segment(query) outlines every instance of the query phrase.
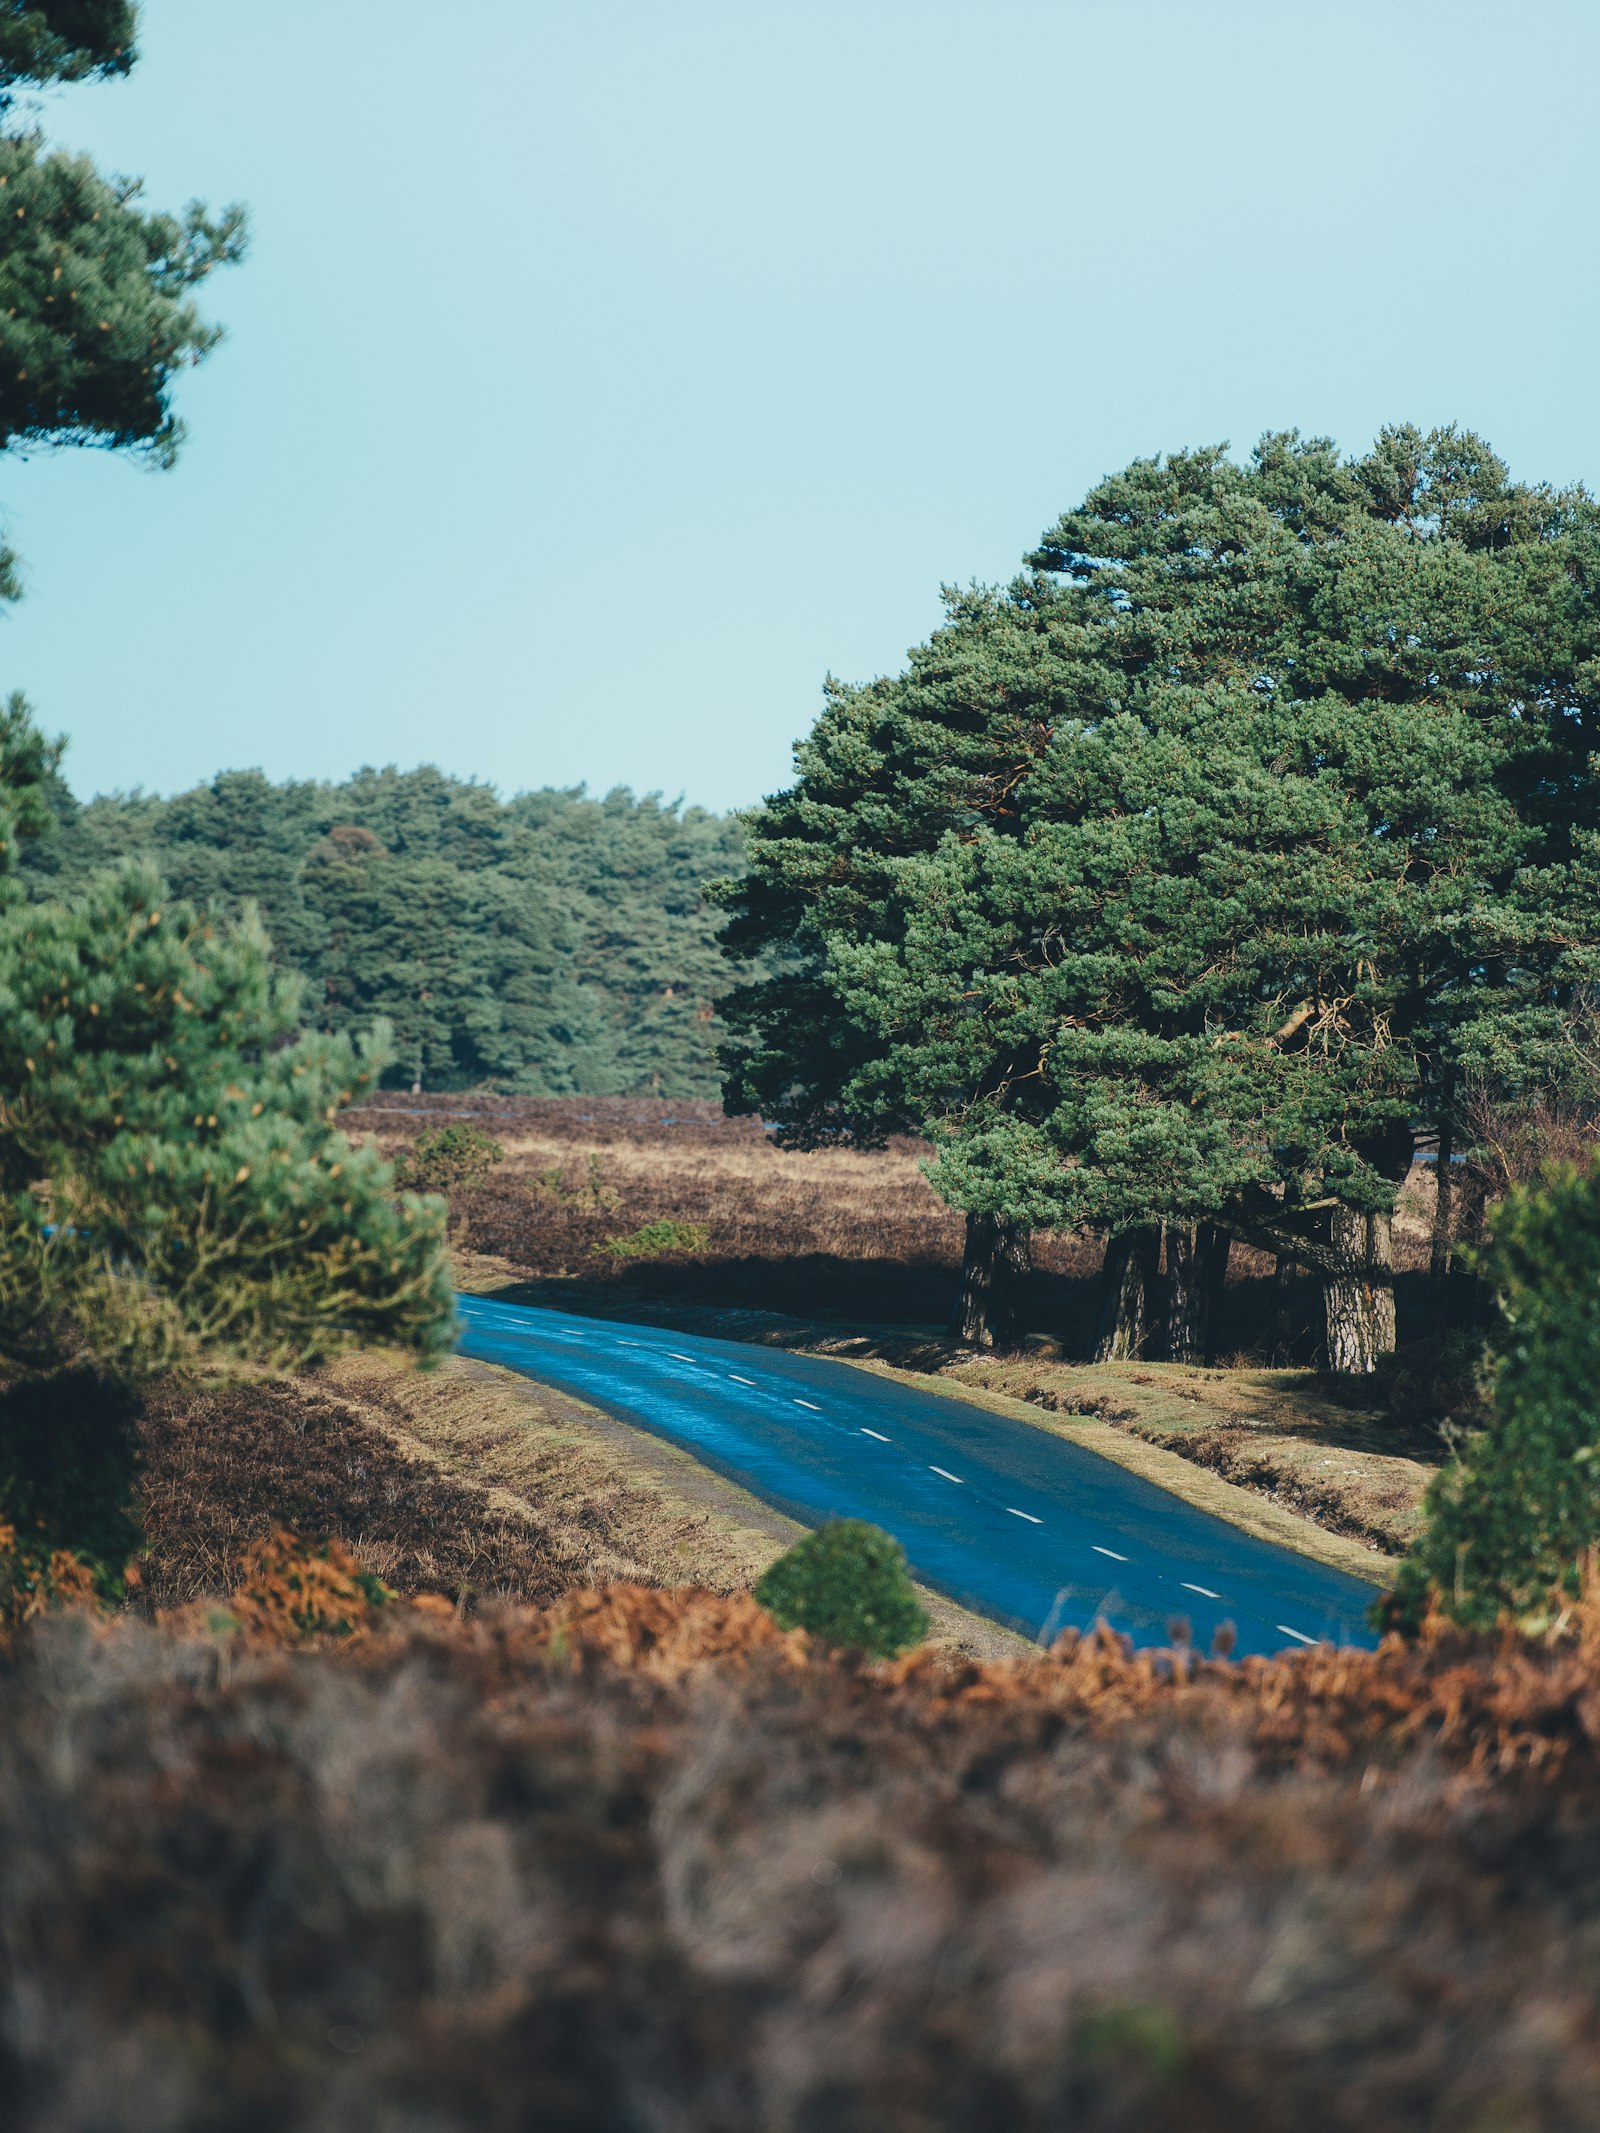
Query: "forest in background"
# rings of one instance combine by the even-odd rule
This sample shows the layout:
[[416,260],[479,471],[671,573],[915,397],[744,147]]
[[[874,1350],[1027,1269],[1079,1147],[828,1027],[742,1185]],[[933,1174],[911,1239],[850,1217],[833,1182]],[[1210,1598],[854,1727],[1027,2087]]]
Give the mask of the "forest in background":
[[221,773],[208,784],[169,799],[137,792],[78,802],[59,776],[51,782],[57,834],[29,844],[23,874],[34,900],[76,895],[98,873],[134,858],[155,864],[173,894],[235,913],[246,899],[258,904],[280,965],[304,978],[307,1026],[352,1035],[382,1017],[392,1026],[396,1056],[387,1083],[442,1091],[491,1082],[515,1093],[703,1097],[718,1094],[716,996],[730,985],[703,884],[743,870],[744,840],[737,818],[616,788],[600,798],[581,790],[542,789],[502,800],[491,786],[426,768],[404,771],[364,768],[343,783],[270,781],[258,770]]

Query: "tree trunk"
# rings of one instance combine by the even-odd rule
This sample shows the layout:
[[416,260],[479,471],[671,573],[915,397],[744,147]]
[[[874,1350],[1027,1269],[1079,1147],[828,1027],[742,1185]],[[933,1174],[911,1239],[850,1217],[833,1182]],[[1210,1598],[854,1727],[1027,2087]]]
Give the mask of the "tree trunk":
[[1192,1363],[1206,1363],[1212,1354],[1215,1308],[1225,1283],[1231,1238],[1212,1223],[1169,1224],[1166,1229],[1167,1282],[1166,1347],[1171,1360]]
[[1273,1281],[1273,1337],[1271,1353],[1273,1362],[1280,1367],[1292,1365],[1296,1360],[1300,1329],[1300,1288],[1301,1268],[1295,1260],[1285,1253],[1279,1253],[1275,1261]]
[[1453,1242],[1454,1160],[1453,1130],[1446,1122],[1440,1129],[1436,1171],[1436,1207],[1431,1241],[1429,1281],[1432,1320],[1435,1330],[1441,1330],[1448,1320],[1450,1303],[1450,1281]]
[[1134,1359],[1144,1355],[1151,1328],[1152,1307],[1157,1287],[1161,1233],[1157,1225],[1143,1225],[1113,1237],[1107,1247],[1103,1277],[1101,1319],[1095,1359],[1099,1361]]
[[[1303,1295],[1300,1263],[1290,1255],[1280,1251],[1276,1257],[1273,1284],[1273,1361],[1280,1366],[1291,1366],[1299,1357]],[[1283,1198],[1286,1211],[1296,1209],[1304,1195],[1300,1180],[1292,1176],[1285,1181]]]
[[1323,1278],[1327,1359],[1328,1369],[1338,1374],[1362,1375],[1375,1371],[1378,1355],[1394,1351],[1396,1336],[1392,1249],[1392,1216],[1366,1213],[1336,1204],[1330,1219],[1330,1241],[1343,1263],[1340,1271]]
[[1022,1287],[1031,1266],[1031,1233],[1026,1225],[1001,1215],[968,1213],[960,1295],[955,1332],[964,1343],[983,1348],[1006,1348],[1015,1344],[1022,1332]]

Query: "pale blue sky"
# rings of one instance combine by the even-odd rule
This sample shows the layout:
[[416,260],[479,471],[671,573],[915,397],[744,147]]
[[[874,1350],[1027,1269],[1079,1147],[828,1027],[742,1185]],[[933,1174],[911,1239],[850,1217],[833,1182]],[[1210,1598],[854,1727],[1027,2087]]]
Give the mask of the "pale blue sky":
[[892,667],[937,621],[940,582],[1005,578],[1045,525],[1102,473],[1141,453],[1297,425],[1359,448],[1384,420],[1461,421],[1482,430],[1526,477],[1600,482],[1595,117],[1600,21],[1596,0],[1316,0],[987,2],[559,0],[147,0],[143,64],[131,82],[48,98],[51,132],[146,180],[153,204],[244,198],[255,219],[253,258],[206,292],[231,338],[179,391],[191,444],[165,477],[94,454],[44,455],[4,471],[0,505],[28,566],[29,598],[0,628],[0,684],[26,688],[47,727],[69,731],[74,787],[178,789],[227,766],[337,777],[363,762],[434,762],[510,789],[587,780],[740,805],[781,784],[827,669],[857,680]]

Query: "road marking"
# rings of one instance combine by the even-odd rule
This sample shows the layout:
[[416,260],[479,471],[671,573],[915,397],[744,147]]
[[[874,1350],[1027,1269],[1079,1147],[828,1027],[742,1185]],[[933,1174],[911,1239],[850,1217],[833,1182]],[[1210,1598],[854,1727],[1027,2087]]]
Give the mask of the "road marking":
[[942,1477],[960,1485],[964,1485],[961,1478],[937,1466],[930,1466],[929,1470],[934,1472]]
[[618,1345],[633,1347],[638,1347],[642,1344],[626,1339],[619,1339]]
[[818,1405],[793,1395],[793,1403],[816,1412],[822,1411]]
[[1214,1591],[1186,1581],[1180,1581],[1182,1588],[1213,1600],[1219,1600],[1222,1596]]
[[757,1382],[749,1379],[738,1374],[730,1373],[728,1376],[730,1381],[735,1382],[748,1386],[755,1387]]
[[1109,1549],[1092,1543],[1094,1551],[1120,1562],[1127,1562],[1129,1558]]
[[669,1358],[683,1361],[687,1363],[694,1363],[697,1359],[680,1353],[675,1351],[668,1351]]
[[860,1432],[887,1444],[891,1441],[888,1437],[862,1425]]
[[1009,1513],[1036,1525],[1042,1525],[1043,1521],[1039,1518],[1013,1507],[1006,1507]]
[[1274,1626],[1282,1633],[1306,1645],[1316,1645],[1320,1640],[1280,1623]]

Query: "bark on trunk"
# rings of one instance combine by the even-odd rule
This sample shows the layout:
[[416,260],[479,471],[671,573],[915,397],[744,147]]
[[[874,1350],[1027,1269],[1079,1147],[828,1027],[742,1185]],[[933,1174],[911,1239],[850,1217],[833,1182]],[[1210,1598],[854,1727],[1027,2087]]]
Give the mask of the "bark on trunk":
[[1107,1247],[1103,1278],[1101,1320],[1095,1358],[1099,1361],[1134,1359],[1144,1355],[1151,1330],[1151,1318],[1159,1271],[1160,1227],[1144,1225],[1113,1237]]
[[1213,1350],[1216,1306],[1225,1284],[1231,1237],[1212,1223],[1166,1226],[1167,1290],[1166,1349],[1172,1361],[1207,1363]]
[[1453,1131],[1447,1124],[1440,1130],[1436,1170],[1436,1206],[1431,1243],[1429,1283],[1432,1321],[1436,1330],[1444,1328],[1449,1316],[1453,1242],[1454,1160]]
[[1338,1273],[1323,1276],[1327,1360],[1329,1369],[1338,1374],[1369,1374],[1376,1369],[1378,1356],[1394,1350],[1396,1334],[1391,1215],[1365,1214],[1341,1205],[1332,1210],[1329,1239],[1344,1264]]
[[1280,1253],[1275,1260],[1273,1283],[1273,1328],[1272,1361],[1281,1368],[1296,1362],[1300,1331],[1300,1265],[1286,1254]]
[[955,1332],[960,1341],[983,1348],[1005,1348],[1014,1345],[1022,1334],[1022,1285],[1031,1268],[1031,1231],[1023,1224],[1001,1215],[967,1214],[961,1288]]

